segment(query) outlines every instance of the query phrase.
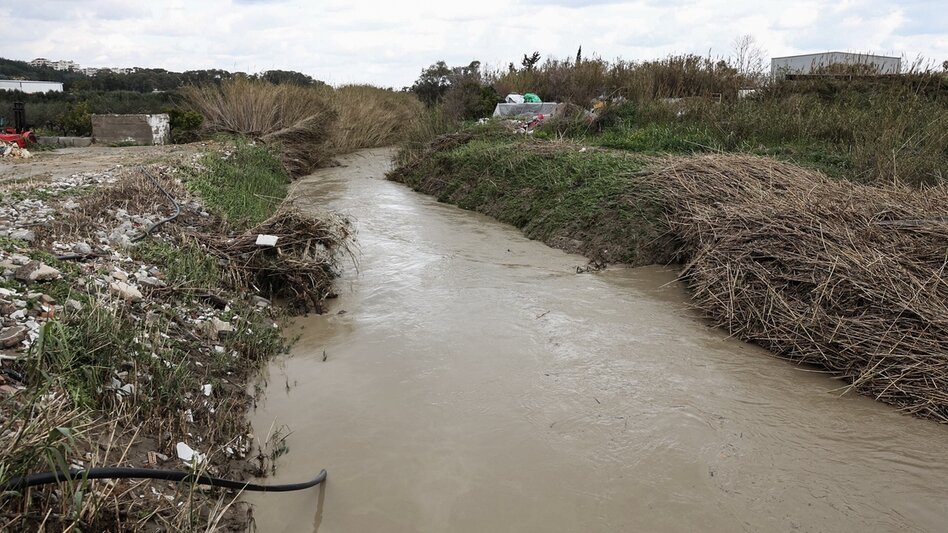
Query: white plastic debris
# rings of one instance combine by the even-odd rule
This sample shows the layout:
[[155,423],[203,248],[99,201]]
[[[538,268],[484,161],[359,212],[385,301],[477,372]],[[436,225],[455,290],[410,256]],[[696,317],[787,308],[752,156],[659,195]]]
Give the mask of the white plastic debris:
[[180,459],[190,464],[196,463],[199,464],[204,462],[205,458],[204,454],[199,453],[183,442],[178,442],[176,445],[176,453]]
[[205,396],[209,396],[212,394],[212,390],[213,390],[212,384],[203,384],[201,388],[202,392]]
[[259,234],[257,237],[255,244],[259,246],[275,246],[278,240],[278,236],[273,235]]

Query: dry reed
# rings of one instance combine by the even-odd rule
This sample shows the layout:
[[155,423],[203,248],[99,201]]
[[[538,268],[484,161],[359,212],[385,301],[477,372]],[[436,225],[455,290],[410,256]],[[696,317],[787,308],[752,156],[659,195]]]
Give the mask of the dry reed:
[[264,81],[239,78],[216,85],[184,88],[183,93],[186,103],[205,117],[205,128],[210,131],[240,134],[260,139],[279,148],[283,165],[291,177],[296,178],[328,164],[333,156],[362,148],[395,145],[406,132],[413,118],[422,111],[422,105],[413,95],[369,86],[344,86],[337,89],[274,84]]
[[[332,284],[336,254],[349,252],[351,229],[346,219],[330,214],[311,216],[287,207],[259,225],[233,238],[200,237],[214,254],[226,260],[225,273],[232,285],[240,287],[251,287],[271,297],[288,300],[289,304],[298,311],[321,311],[324,300],[332,294]],[[277,236],[277,244],[272,247],[257,245],[256,241],[259,234]]]
[[948,188],[939,185],[922,191],[895,186],[880,188],[830,180],[822,174],[766,158],[735,155],[711,155],[674,160],[654,176],[669,200],[669,223],[682,241],[686,262],[682,275],[693,291],[696,302],[712,319],[738,337],[761,345],[793,361],[822,366],[850,384],[850,388],[920,416],[948,422],[948,208]]

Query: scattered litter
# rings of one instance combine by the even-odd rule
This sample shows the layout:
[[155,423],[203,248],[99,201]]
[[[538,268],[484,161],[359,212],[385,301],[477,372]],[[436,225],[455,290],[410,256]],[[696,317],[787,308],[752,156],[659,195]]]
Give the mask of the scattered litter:
[[212,384],[205,384],[201,386],[202,393],[206,396],[211,396],[212,392],[213,389]]
[[176,445],[176,453],[179,458],[190,465],[203,463],[205,459],[205,455],[192,449],[189,445],[183,442],[178,442]]
[[114,281],[109,284],[109,288],[116,294],[127,301],[132,302],[140,302],[143,298],[143,294],[134,286],[123,281]]
[[267,235],[261,234],[257,236],[255,244],[259,246],[275,246],[278,240],[278,236],[272,235]]

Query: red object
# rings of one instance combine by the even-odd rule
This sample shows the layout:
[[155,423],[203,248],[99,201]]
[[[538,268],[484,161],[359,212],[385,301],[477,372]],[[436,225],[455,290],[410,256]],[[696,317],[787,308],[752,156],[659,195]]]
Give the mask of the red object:
[[28,144],[35,143],[36,141],[36,137],[32,130],[26,130],[21,133],[16,132],[14,128],[7,127],[0,131],[0,140],[9,143],[14,143],[21,148],[26,148]]

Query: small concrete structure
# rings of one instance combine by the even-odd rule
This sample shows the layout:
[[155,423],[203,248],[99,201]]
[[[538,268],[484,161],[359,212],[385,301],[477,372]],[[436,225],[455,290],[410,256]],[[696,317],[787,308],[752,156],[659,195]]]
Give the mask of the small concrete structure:
[[19,91],[27,94],[51,92],[63,92],[63,83],[59,82],[47,81],[21,80],[8,80],[4,79],[0,81],[0,90]]
[[503,103],[497,104],[493,113],[494,117],[512,118],[523,117],[531,117],[542,114],[547,118],[556,114],[561,104],[554,102],[545,102],[543,103]]
[[105,144],[163,145],[170,143],[170,119],[168,114],[130,114],[126,115],[110,114],[93,114],[92,119],[93,137],[96,143]]
[[42,145],[49,145],[59,147],[89,147],[92,143],[92,137],[65,137],[45,136],[37,137],[37,142]]

